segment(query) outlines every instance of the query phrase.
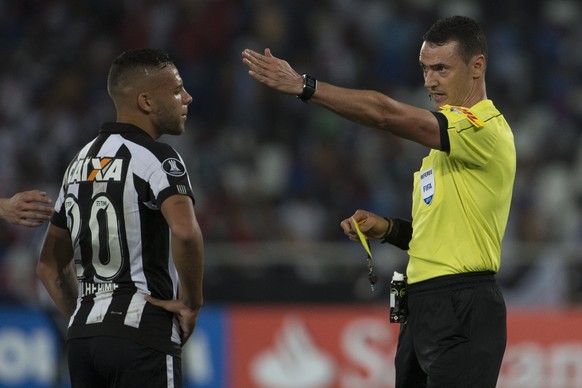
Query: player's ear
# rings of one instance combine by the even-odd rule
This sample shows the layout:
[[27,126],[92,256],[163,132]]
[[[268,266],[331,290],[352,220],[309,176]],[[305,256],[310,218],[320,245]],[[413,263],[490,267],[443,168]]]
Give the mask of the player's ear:
[[137,104],[139,109],[149,114],[152,110],[151,102],[147,93],[140,93],[137,97]]

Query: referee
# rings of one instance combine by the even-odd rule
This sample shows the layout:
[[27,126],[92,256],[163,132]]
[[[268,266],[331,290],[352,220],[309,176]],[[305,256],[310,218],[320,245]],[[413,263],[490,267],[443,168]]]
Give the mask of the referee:
[[308,75],[301,76],[285,61],[274,57],[267,48],[263,55],[248,49],[242,52],[243,60],[253,78],[281,92],[296,95],[303,101],[311,101],[359,124],[379,129],[431,148],[414,177],[412,221],[385,218],[361,209],[340,223],[344,231],[352,240],[358,240],[352,218],[357,221],[366,237],[393,244],[409,252],[409,262],[407,267],[409,315],[407,322],[401,325],[396,358],[396,387],[466,388],[495,387],[506,345],[506,307],[493,275],[499,270],[501,245],[507,222],[515,173],[516,156],[512,131],[503,116],[486,95],[485,75],[488,56],[486,39],[478,23],[468,17],[455,16],[438,20],[424,36],[419,57],[425,86],[435,106],[435,112],[404,104],[376,91],[346,89],[319,81]]
[[181,347],[193,332],[202,303],[203,239],[194,211],[191,184],[182,159],[171,146],[156,141],[162,134],[179,135],[184,132],[188,106],[192,101],[174,64],[165,52],[149,49],[133,49],[125,52],[115,59],[110,69],[107,87],[117,112],[117,121],[103,124],[96,138],[83,147],[74,158],[65,173],[53,216],[42,247],[37,272],[57,307],[69,319],[67,345],[69,370],[73,387],[93,388],[116,387],[182,387]]

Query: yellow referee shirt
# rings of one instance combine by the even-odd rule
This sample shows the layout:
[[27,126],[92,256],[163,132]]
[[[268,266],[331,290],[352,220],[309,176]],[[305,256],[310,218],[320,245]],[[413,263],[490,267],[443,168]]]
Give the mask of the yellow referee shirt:
[[503,116],[489,100],[483,100],[471,108],[457,107],[445,105],[439,111],[447,117],[450,152],[433,150],[423,160],[421,168],[414,176],[412,219],[413,234],[409,246],[409,261],[407,272],[409,284],[444,275],[478,271],[499,271],[501,244],[504,235],[509,212],[516,167],[516,156],[512,131]]

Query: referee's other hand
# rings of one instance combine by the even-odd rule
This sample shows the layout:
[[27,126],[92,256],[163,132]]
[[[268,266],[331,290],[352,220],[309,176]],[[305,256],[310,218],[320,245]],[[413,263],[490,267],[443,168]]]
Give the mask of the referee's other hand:
[[386,219],[371,212],[358,209],[352,216],[341,221],[340,226],[351,241],[360,241],[355,228],[354,222],[358,224],[360,231],[365,235],[368,240],[375,240],[383,238],[390,224]]

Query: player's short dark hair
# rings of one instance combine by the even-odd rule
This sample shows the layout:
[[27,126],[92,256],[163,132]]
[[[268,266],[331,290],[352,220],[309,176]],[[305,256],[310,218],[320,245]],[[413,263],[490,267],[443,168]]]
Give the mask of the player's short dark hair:
[[457,41],[459,45],[459,54],[466,64],[476,55],[484,55],[485,59],[488,60],[488,47],[485,35],[479,24],[473,19],[463,16],[452,16],[436,21],[430,29],[423,36],[423,41],[439,45],[443,45],[451,41]]
[[111,93],[112,88],[123,83],[124,78],[139,71],[142,72],[147,68],[156,68],[161,69],[174,64],[168,53],[160,49],[142,48],[137,48],[125,51],[118,56],[113,62],[110,68],[107,83],[108,89]]

